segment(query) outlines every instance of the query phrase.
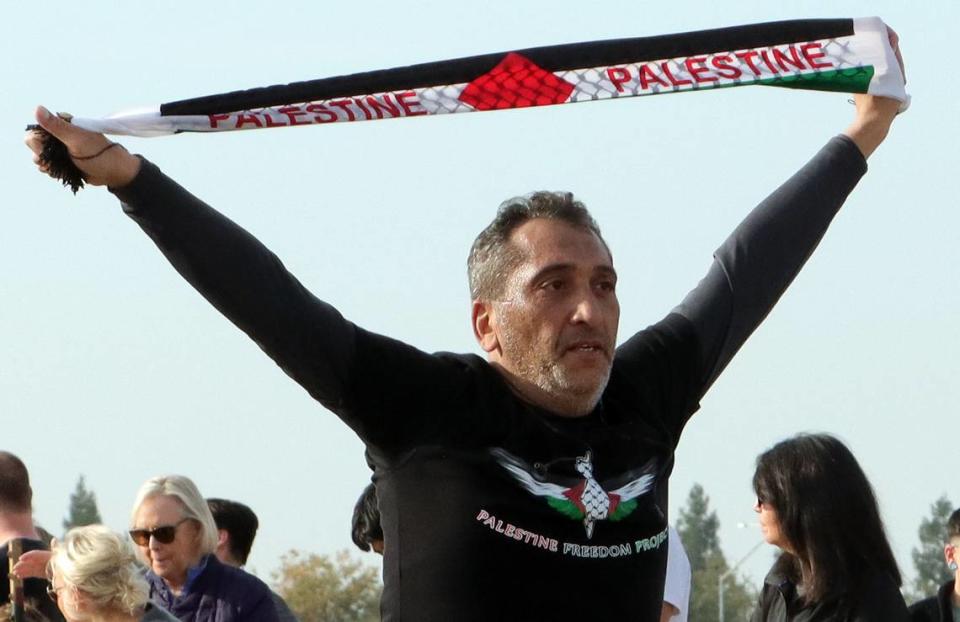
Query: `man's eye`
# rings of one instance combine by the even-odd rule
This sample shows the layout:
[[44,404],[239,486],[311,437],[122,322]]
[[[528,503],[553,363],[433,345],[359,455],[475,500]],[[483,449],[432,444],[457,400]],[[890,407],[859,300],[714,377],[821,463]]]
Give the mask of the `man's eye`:
[[541,285],[541,288],[546,290],[553,291],[559,291],[563,289],[565,284],[563,280],[557,279],[553,279],[545,282]]
[[602,290],[602,291],[611,292],[615,291],[616,287],[616,283],[613,281],[602,281],[598,283],[598,288]]

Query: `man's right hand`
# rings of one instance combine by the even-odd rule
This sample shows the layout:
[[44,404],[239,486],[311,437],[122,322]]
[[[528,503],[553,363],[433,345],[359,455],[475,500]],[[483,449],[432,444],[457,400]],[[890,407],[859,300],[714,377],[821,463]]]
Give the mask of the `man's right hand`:
[[[36,120],[41,127],[65,144],[75,164],[84,175],[85,181],[92,185],[104,185],[114,188],[122,187],[130,183],[140,170],[140,160],[120,146],[103,150],[112,144],[104,135],[84,130],[69,123],[40,106],[35,111]],[[42,172],[49,173],[40,161],[42,142],[38,133],[30,130],[25,138],[26,145],[34,152],[34,162]]]

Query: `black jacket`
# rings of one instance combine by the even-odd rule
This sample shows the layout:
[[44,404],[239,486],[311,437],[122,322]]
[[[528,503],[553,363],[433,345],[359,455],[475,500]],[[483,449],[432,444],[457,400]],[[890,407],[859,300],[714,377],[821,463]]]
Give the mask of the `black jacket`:
[[[24,595],[27,602],[35,607],[49,619],[53,622],[62,622],[64,618],[56,605],[46,594],[46,589],[49,585],[48,580],[37,578],[24,580]],[[10,585],[8,573],[9,563],[8,555],[9,543],[4,543],[0,548],[0,605],[4,604],[9,600],[10,594],[9,589]],[[41,541],[26,538],[22,538],[22,551],[26,552],[34,550],[46,550],[46,546]]]
[[952,612],[952,604],[950,599],[955,587],[955,581],[949,581],[940,587],[936,596],[933,596],[915,603],[909,607],[909,611],[912,622],[954,622]]
[[807,605],[799,598],[794,584],[774,569],[766,577],[761,593],[760,602],[752,617],[750,622],[905,622],[910,619],[908,611],[898,587],[890,577],[880,573],[875,573],[865,577],[859,592],[837,600]]

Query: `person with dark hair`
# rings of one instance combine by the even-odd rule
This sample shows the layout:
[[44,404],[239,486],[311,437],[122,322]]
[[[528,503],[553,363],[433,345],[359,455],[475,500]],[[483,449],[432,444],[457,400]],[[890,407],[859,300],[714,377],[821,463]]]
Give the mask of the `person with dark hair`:
[[372,483],[367,485],[355,505],[353,512],[351,524],[352,528],[351,532],[352,540],[359,549],[365,552],[372,551],[382,555],[384,550],[384,537],[380,520],[380,514],[375,485]]
[[[206,502],[212,514],[218,533],[218,543],[214,552],[219,561],[226,565],[241,569],[246,565],[259,525],[259,519],[250,507],[240,502],[217,498],[207,498]],[[279,622],[297,622],[297,618],[280,595],[270,590]]]
[[[711,385],[791,283],[866,170],[866,159],[885,140],[900,103],[871,95],[855,95],[855,118],[842,135],[832,138],[812,160],[752,211],[717,250],[706,277],[662,320],[617,345],[620,310],[612,254],[583,206],[567,193],[537,193],[505,203],[474,244],[468,261],[473,335],[484,354],[429,353],[357,326],[307,290],[259,240],[165,176],[156,165],[111,145],[106,137],[72,125],[41,107],[36,111],[39,125],[62,141],[89,184],[109,186],[130,216],[195,288],[261,347],[290,376],[362,438],[373,466],[385,543],[382,618],[416,620],[658,619],[661,612],[667,549],[668,482],[681,432]],[[41,139],[33,133],[26,140],[43,172]]]
[[[22,553],[47,549],[33,520],[32,503],[33,493],[30,483],[28,470],[22,460],[10,452],[0,451],[0,605],[10,599],[9,560],[9,549],[12,541],[20,540]],[[60,611],[45,595],[49,582],[41,577],[24,578],[24,597],[46,617],[56,622],[63,620]]]
[[753,616],[753,622],[898,621],[908,620],[907,610],[899,590],[901,575],[887,539],[872,486],[850,450],[835,437],[824,434],[802,434],[779,443],[759,456],[753,482],[757,498],[755,506],[764,539],[781,549],[781,554],[765,579],[758,607]]
[[246,565],[259,525],[258,518],[251,508],[240,502],[216,498],[207,498],[206,502],[213,516],[218,532],[218,543],[215,552],[219,559],[234,566],[239,567]]
[[909,607],[912,622],[960,622],[960,509],[956,509],[947,520],[945,539],[944,552],[945,561],[950,571],[954,573],[954,578],[940,586],[936,595],[922,600],[915,603]]

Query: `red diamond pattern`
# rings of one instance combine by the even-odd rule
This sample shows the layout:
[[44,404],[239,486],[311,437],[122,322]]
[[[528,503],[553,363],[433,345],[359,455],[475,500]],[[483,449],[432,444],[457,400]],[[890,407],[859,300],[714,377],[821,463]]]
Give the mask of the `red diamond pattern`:
[[482,111],[547,105],[564,103],[574,90],[574,86],[541,68],[525,57],[516,53],[508,53],[500,63],[489,72],[470,82],[459,97],[460,101]]

